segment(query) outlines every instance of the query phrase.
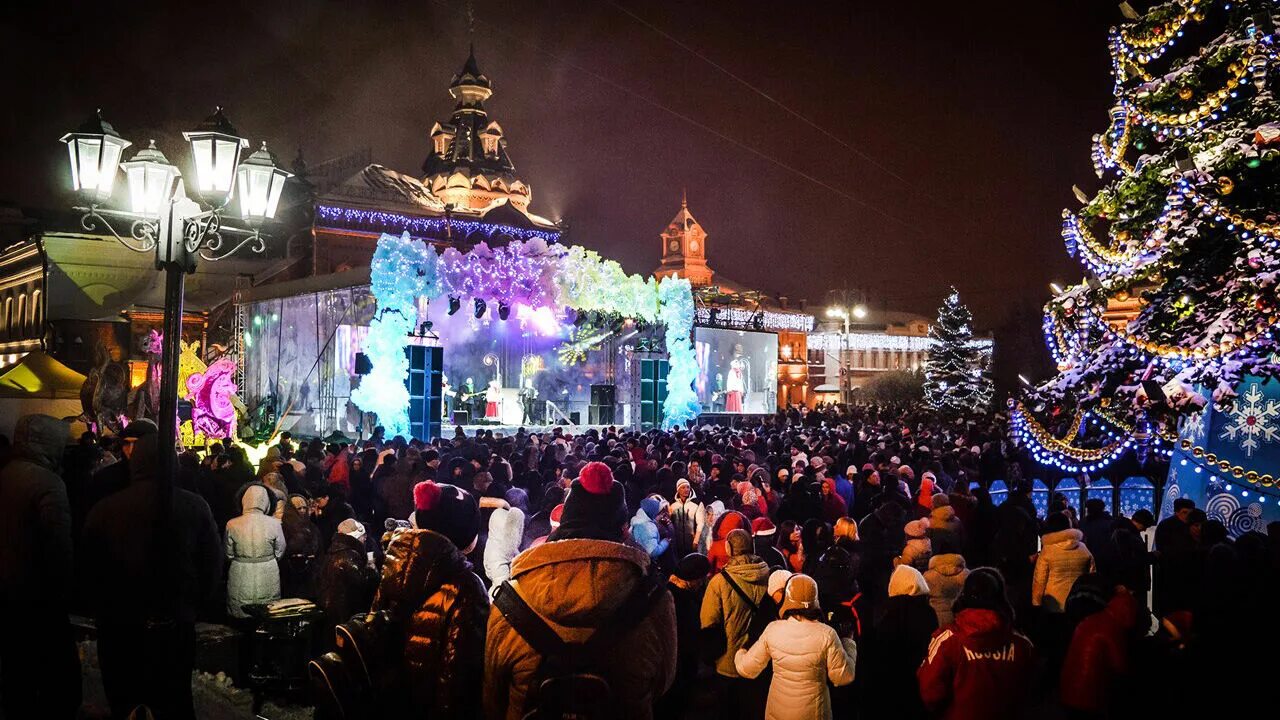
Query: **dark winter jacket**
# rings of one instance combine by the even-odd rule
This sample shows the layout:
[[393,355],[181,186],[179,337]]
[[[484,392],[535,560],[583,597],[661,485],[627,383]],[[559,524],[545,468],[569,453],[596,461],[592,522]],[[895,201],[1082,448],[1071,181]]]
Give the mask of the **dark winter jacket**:
[[83,533],[85,587],[93,594],[100,622],[138,622],[156,618],[173,619],[183,623],[193,622],[202,610],[209,608],[221,578],[223,546],[208,505],[198,494],[173,487],[166,495],[158,479],[159,452],[154,435],[138,439],[130,463],[130,483],[126,488],[100,501],[89,513]]
[[1100,564],[1099,570],[1110,586],[1123,585],[1136,593],[1144,592],[1150,589],[1151,583],[1150,571],[1152,555],[1149,551],[1145,540],[1128,518],[1118,518],[1111,534],[1111,563],[1109,567]]
[[911,596],[899,595],[887,599],[880,608],[876,619],[865,631],[861,647],[859,667],[867,690],[868,717],[922,718],[924,710],[913,674],[924,659],[931,635],[937,627],[937,620],[928,595]]
[[65,613],[69,606],[73,569],[70,505],[65,486],[56,471],[68,434],[66,423],[49,416],[31,415],[20,419],[15,430],[14,458],[0,472],[0,606],[10,618],[19,621],[30,611]]
[[1104,609],[1084,618],[1075,629],[1062,668],[1060,680],[1060,695],[1063,706],[1086,713],[1104,713],[1111,708],[1116,694],[1124,685],[1131,670],[1129,646],[1131,633],[1138,619],[1139,612],[1138,603],[1127,590],[1120,589]]
[[957,612],[954,624],[933,634],[924,663],[916,670],[922,700],[932,716],[944,720],[1002,720],[1019,717],[1034,672],[1035,662],[1031,642],[1015,631],[1007,620],[993,610],[971,608]]
[[377,572],[369,566],[365,549],[358,539],[343,533],[337,533],[332,541],[324,557],[315,581],[316,604],[324,611],[328,625],[335,626],[349,620],[355,615],[368,610],[379,580]]

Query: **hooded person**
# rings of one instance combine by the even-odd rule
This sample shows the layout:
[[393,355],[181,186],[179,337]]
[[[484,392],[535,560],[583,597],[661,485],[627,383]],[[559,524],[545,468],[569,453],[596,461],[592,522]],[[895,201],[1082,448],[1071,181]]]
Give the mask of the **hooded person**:
[[731,555],[727,543],[727,537],[734,530],[740,529],[750,533],[751,523],[744,514],[734,511],[726,511],[716,517],[712,527],[712,541],[706,556],[712,561],[713,570],[718,571],[726,566]]
[[847,515],[847,506],[845,501],[836,491],[835,480],[828,478],[824,478],[821,485],[822,505],[822,518],[825,522],[833,524]]
[[[550,639],[544,634],[532,641],[525,636],[534,615],[561,644],[582,643],[603,627],[616,634],[616,641],[593,657],[589,671],[608,682],[617,711],[625,718],[651,719],[654,704],[672,684],[676,667],[676,618],[671,594],[647,577],[651,559],[644,551],[623,543],[628,519],[625,491],[605,463],[591,462],[582,467],[569,489],[559,527],[552,531],[547,541],[518,555],[511,564],[511,577],[497,590],[488,623],[484,669],[483,714],[492,720],[516,720],[558,699],[541,695],[545,686],[535,681]],[[563,662],[574,662],[574,657],[560,656]]]
[[489,579],[491,592],[501,585],[510,575],[511,562],[520,551],[524,531],[525,515],[518,507],[495,509],[490,516],[488,538],[484,549],[483,558],[485,573]]
[[282,503],[283,509],[282,528],[286,543],[285,555],[280,561],[282,595],[289,597],[312,597],[312,576],[316,570],[313,566],[319,556],[322,543],[317,525],[310,518],[309,502],[304,496],[296,494],[288,497],[287,502]]
[[[751,622],[767,590],[770,567],[753,552],[753,542],[747,530],[736,528],[727,533],[725,542],[729,556],[724,567],[710,579],[702,605],[700,617],[703,636],[719,650],[718,639],[724,637],[723,649],[714,662],[719,684],[719,708],[723,718],[756,718],[763,708],[763,688],[739,676],[735,667],[735,653],[746,645]],[[713,637],[718,640],[715,644],[708,640]]]
[[932,500],[933,495],[938,492],[937,486],[934,474],[926,471],[922,476],[919,488],[916,494],[914,511],[916,517],[928,517],[933,509]]
[[924,578],[928,585],[930,593],[930,602],[936,615],[938,627],[948,627],[954,619],[952,607],[955,600],[962,591],[964,582],[969,573],[963,556],[957,553],[945,553],[931,556],[929,563],[929,568],[924,574]]
[[698,553],[688,553],[676,565],[675,571],[668,580],[668,588],[673,598],[677,630],[677,660],[675,678],[669,691],[663,696],[655,710],[655,716],[661,718],[684,717],[693,705],[696,690],[698,686],[700,620],[699,616],[702,599],[710,569],[710,563],[705,556]]
[[951,626],[937,630],[930,641],[926,658],[916,672],[921,697],[931,716],[950,720],[1010,720],[1022,715],[1028,688],[1032,685],[1036,664],[1032,643],[1013,629],[1013,609],[1008,600],[1003,577],[997,569],[982,567],[970,573],[954,606],[955,620]]
[[715,525],[727,510],[723,501],[715,500],[704,506],[705,514],[705,521],[696,539],[696,546],[699,553],[707,556],[715,543],[714,533]]
[[939,553],[958,553],[962,552],[964,545],[963,525],[951,505],[949,496],[939,493],[933,496],[931,500],[932,508],[928,517],[929,523],[928,533],[933,551]]
[[19,418],[15,428],[11,459],[0,471],[0,605],[7,617],[21,620],[12,624],[0,640],[0,707],[5,717],[73,717],[79,707],[81,692],[79,660],[69,618],[73,583],[72,517],[66,488],[58,472],[69,434],[67,423],[47,415],[27,415]]
[[650,557],[656,559],[665,553],[670,544],[669,540],[660,537],[658,525],[655,521],[661,511],[662,502],[659,497],[650,495],[643,500],[631,521],[630,528],[632,540],[648,553]]
[[839,637],[832,627],[822,622],[822,610],[817,583],[807,575],[797,574],[786,579],[780,611],[780,619],[770,623],[756,642],[734,653],[735,668],[743,678],[757,677],[770,663],[773,669],[764,715],[771,720],[829,720],[834,716],[828,683],[839,687],[850,684],[854,678],[857,650],[853,640]]
[[888,598],[879,609],[864,643],[866,661],[869,717],[924,718],[924,710],[913,674],[924,658],[928,648],[930,636],[937,627],[936,616],[930,604],[930,588],[920,571],[908,564],[896,566],[889,580]]
[[[322,695],[319,702],[327,708],[337,704],[347,716],[377,717],[408,716],[456,719],[479,717],[475,699],[480,695],[485,641],[485,619],[490,603],[483,584],[464,555],[476,546],[481,513],[473,495],[458,487],[426,480],[413,487],[412,527],[395,533],[387,551],[382,576],[369,614],[339,628],[339,635],[351,639],[358,652],[342,655],[328,654],[312,664],[313,675],[367,677],[371,688],[358,696],[365,706],[352,708],[349,694]],[[340,672],[330,667],[336,664],[345,665]],[[321,687],[336,687],[332,682]]]
[[233,618],[241,619],[249,617],[243,606],[254,604],[264,604],[280,598],[280,573],[277,561],[284,555],[286,543],[281,521],[269,514],[271,503],[268,488],[256,483],[247,487],[241,498],[242,514],[228,522],[224,546],[225,556],[230,562],[227,584],[227,612]]
[[354,519],[347,519],[341,523],[324,556],[315,581],[316,590],[315,599],[317,606],[324,612],[327,626],[331,628],[349,620],[356,614],[367,611],[378,583],[378,574],[370,562],[367,550],[367,534],[363,525]]

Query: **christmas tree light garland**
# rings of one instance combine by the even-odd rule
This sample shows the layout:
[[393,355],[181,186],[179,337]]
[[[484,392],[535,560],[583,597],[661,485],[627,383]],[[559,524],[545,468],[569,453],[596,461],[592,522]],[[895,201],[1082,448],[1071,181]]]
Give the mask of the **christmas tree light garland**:
[[465,254],[452,247],[440,254],[406,232],[401,236],[382,234],[371,264],[371,287],[378,309],[364,344],[373,368],[352,393],[352,401],[364,411],[375,413],[389,435],[409,434],[407,377],[409,364],[404,353],[405,340],[418,322],[418,299],[473,298],[496,304],[557,308],[557,315],[565,307],[621,315],[664,324],[669,362],[668,395],[663,407],[667,426],[683,425],[695,419],[701,408],[691,386],[698,370],[691,338],[695,308],[688,280],[668,278],[661,282],[625,273],[616,261],[602,259],[597,253],[576,246],[548,245],[541,237],[492,249],[482,242]]

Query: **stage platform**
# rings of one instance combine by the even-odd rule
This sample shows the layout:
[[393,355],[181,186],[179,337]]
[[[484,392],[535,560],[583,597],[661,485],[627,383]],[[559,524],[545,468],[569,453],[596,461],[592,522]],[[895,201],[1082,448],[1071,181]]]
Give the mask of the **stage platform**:
[[714,412],[704,412],[699,415],[696,423],[699,427],[707,425],[730,427],[755,426],[761,422],[774,417],[774,413],[736,413]]
[[561,429],[564,434],[578,435],[592,429],[602,431],[610,427],[614,427],[622,430],[627,429],[619,424],[607,425],[600,425],[559,423],[544,425],[509,425],[499,424],[463,425],[457,426],[446,424],[442,427],[441,435],[446,439],[453,438],[456,428],[460,426],[467,436],[474,436],[477,431],[492,431],[496,436],[513,437],[522,426],[528,434],[550,434],[557,428]]

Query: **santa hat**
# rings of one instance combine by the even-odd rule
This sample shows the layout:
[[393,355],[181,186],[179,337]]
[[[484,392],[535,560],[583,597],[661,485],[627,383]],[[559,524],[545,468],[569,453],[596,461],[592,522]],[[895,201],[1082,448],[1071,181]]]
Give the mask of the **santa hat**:
[[761,516],[754,519],[751,526],[753,536],[758,537],[764,537],[773,536],[776,531],[776,527],[768,517]]
[[564,503],[560,503],[553,508],[549,516],[549,520],[550,528],[554,530],[560,526],[563,513],[565,507]]
[[549,536],[549,540],[571,539],[572,538],[609,540],[621,543],[622,529],[629,519],[623,485],[613,479],[613,472],[602,462],[592,462],[584,465],[570,487],[561,517],[561,525]]
[[426,481],[417,484],[413,491],[415,510],[413,517],[416,527],[434,531],[448,538],[459,550],[466,551],[476,539],[479,530],[480,514],[478,505],[469,492],[452,485]]

